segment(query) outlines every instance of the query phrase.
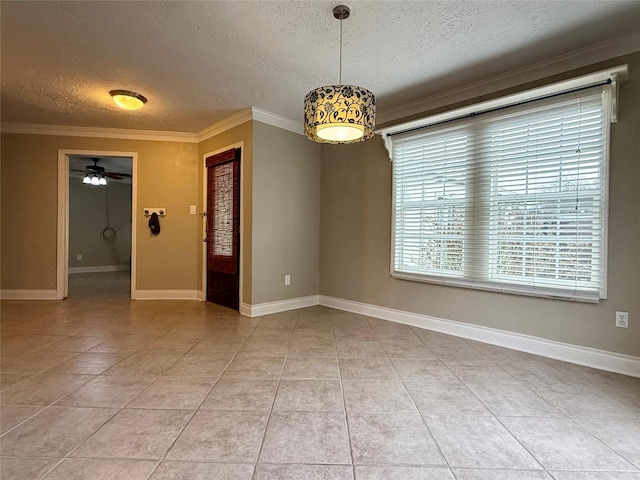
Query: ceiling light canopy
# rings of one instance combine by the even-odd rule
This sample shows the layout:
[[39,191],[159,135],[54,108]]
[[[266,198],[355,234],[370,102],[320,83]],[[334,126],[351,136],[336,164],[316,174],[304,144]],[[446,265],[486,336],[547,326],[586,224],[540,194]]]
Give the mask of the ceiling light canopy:
[[145,97],[137,93],[132,91],[122,90],[113,90],[109,92],[113,99],[115,103],[119,106],[124,109],[131,110],[136,110],[141,108],[148,101]]
[[340,20],[340,76],[339,85],[330,85],[317,88],[309,92],[304,98],[304,131],[307,138],[320,143],[331,143],[335,144],[354,143],[371,138],[375,132],[375,98],[372,92],[362,87],[351,85],[342,85],[341,75],[342,59],[342,21],[350,16],[350,10],[347,6],[339,5],[332,10],[335,18]]

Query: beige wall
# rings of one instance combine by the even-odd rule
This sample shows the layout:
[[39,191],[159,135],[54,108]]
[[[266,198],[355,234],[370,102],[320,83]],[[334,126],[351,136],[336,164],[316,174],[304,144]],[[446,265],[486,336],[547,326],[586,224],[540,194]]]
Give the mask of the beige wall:
[[[201,212],[203,204],[204,155],[244,141],[242,178],[243,266],[243,303],[254,304],[318,294],[319,285],[320,147],[300,135],[258,122],[249,121],[198,144],[46,136],[42,135],[2,134],[2,289],[56,289],[57,149],[134,152],[138,154],[137,284],[138,290],[202,290],[202,247],[203,221],[201,215],[189,215],[189,205],[195,204]],[[168,215],[161,219],[162,234],[154,238],[148,230],[147,219],[141,214],[143,207],[166,207]],[[79,247],[72,236],[70,266],[88,265],[74,260]],[[291,274],[293,285],[285,287],[283,281],[284,274]],[[37,184],[28,180],[37,175],[43,180]]]
[[[609,206],[609,253],[608,298],[597,305],[478,291],[399,280],[390,277],[391,208],[391,165],[381,137],[377,137],[364,143],[347,146],[324,145],[322,155],[322,196],[320,256],[321,294],[500,329],[610,351],[640,356],[640,213],[640,86],[640,52],[577,72],[595,71],[610,66],[629,62],[630,80],[620,87],[620,121],[611,127],[610,201]],[[630,311],[630,329],[614,328],[614,310]]]
[[[189,205],[203,205],[204,155],[243,140],[243,303],[254,304],[318,294],[337,297],[632,355],[640,356],[640,214],[640,134],[640,53],[549,79],[545,83],[623,63],[629,63],[631,79],[621,86],[619,123],[612,125],[609,230],[609,298],[596,305],[469,290],[392,279],[389,274],[391,227],[391,165],[380,137],[353,146],[316,145],[299,135],[252,120],[198,144],[13,134],[2,133],[1,154],[1,280],[3,289],[56,289],[57,149],[138,152],[137,287],[141,290],[169,289],[192,290],[202,289],[202,217],[189,214]],[[161,220],[162,232],[157,238],[150,235],[142,207],[166,207],[169,215]],[[630,311],[630,329],[613,328],[614,310]],[[284,287],[283,275],[292,275],[292,286]]]
[[[243,248],[242,303],[254,305],[262,303],[318,294],[319,288],[319,273],[320,157],[320,147],[300,135],[256,121],[249,121],[202,142],[199,146],[199,152],[201,164],[199,182],[204,185],[204,155],[243,141],[244,143],[242,178],[242,230]],[[290,274],[292,278],[291,286],[284,287],[284,274]],[[202,190],[200,186],[199,206],[203,204]]]
[[[86,185],[82,183],[82,178],[77,176],[69,178],[69,268],[100,266],[129,266],[131,254],[131,201],[132,185],[128,183],[109,181],[106,186],[98,186]],[[116,237],[109,241],[105,241],[102,234],[107,225],[107,200],[109,207],[109,225],[116,231]],[[82,260],[77,260],[77,254],[82,254]]]
[[[253,258],[253,304],[317,295],[319,290],[320,161],[321,149],[319,144],[310,141],[302,135],[259,122],[254,122],[253,135]],[[284,286],[285,274],[291,275],[291,285]]]
[[[252,304],[252,277],[251,273],[252,263],[252,222],[253,144],[253,121],[248,121],[200,143],[198,147],[198,211],[201,211],[203,203],[203,188],[205,175],[204,170],[204,156],[210,153],[240,142],[244,142],[244,150],[242,154],[241,187],[241,216],[242,226],[241,230],[242,240],[242,294],[241,303]],[[203,231],[201,222],[199,233],[198,262],[202,269],[203,261],[202,243]],[[201,270],[197,286],[202,290],[202,270]]]
[[[198,203],[199,193],[198,146],[194,144],[165,142],[17,134],[3,133],[1,145],[1,205],[2,225],[1,280],[3,289],[56,289],[57,197],[57,149],[132,152],[138,153],[138,215],[135,227],[137,235],[137,289],[142,290],[170,289],[197,290],[200,273],[198,251],[200,243],[199,216],[189,214],[189,205]],[[162,232],[158,237],[151,237],[146,218],[141,214],[142,207],[166,207],[168,215],[161,220]]]

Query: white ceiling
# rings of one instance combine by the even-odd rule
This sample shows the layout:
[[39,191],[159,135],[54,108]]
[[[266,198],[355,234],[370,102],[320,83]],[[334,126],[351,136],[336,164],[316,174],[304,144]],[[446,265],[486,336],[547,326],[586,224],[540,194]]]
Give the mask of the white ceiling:
[[[250,105],[295,120],[302,121],[302,100],[307,91],[322,85],[338,83],[339,22],[330,14],[337,1],[80,1],[1,1],[2,122],[197,132]],[[353,13],[344,23],[343,82],[364,86],[376,94],[379,115],[442,92],[531,65],[613,41],[638,43],[640,28],[640,1],[616,1],[542,0],[379,2],[356,0],[347,2]],[[114,89],[134,90],[148,97],[148,105],[136,112],[123,112],[112,103],[107,91]]]

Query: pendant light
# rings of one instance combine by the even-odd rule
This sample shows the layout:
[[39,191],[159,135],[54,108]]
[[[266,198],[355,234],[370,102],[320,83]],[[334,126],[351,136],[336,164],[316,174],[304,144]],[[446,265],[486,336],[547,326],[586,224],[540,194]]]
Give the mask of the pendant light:
[[307,138],[320,143],[342,144],[359,142],[371,138],[375,132],[375,96],[368,90],[359,86],[349,85],[342,85],[342,22],[350,16],[350,9],[346,6],[340,5],[333,8],[333,16],[340,21],[340,70],[339,85],[330,85],[317,88],[309,92],[304,98],[304,112],[305,120],[304,131]]

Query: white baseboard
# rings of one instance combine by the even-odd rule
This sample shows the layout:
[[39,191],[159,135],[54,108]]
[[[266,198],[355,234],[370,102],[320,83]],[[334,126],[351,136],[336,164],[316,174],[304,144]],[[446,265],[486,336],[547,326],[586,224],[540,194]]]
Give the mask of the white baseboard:
[[76,267],[69,267],[68,272],[70,274],[83,273],[100,273],[104,272],[127,271],[131,270],[129,265],[106,265],[104,266],[98,266]]
[[521,334],[414,313],[326,296],[320,296],[320,305],[354,313],[360,314],[469,339],[572,363],[640,378],[640,357],[632,356],[564,343],[532,336]]
[[242,315],[249,317],[251,317],[251,306],[250,304],[242,303],[240,304],[239,313]]
[[58,300],[57,291],[54,289],[49,290],[49,289],[36,290],[32,289],[20,289],[14,290],[2,289],[0,292],[0,298],[3,300]]
[[139,300],[200,300],[200,295],[198,290],[137,290],[132,294],[132,299]]
[[312,295],[310,296],[258,304],[253,305],[242,303],[240,309],[240,314],[251,317],[256,317],[275,313],[318,305],[319,303],[319,295]]

